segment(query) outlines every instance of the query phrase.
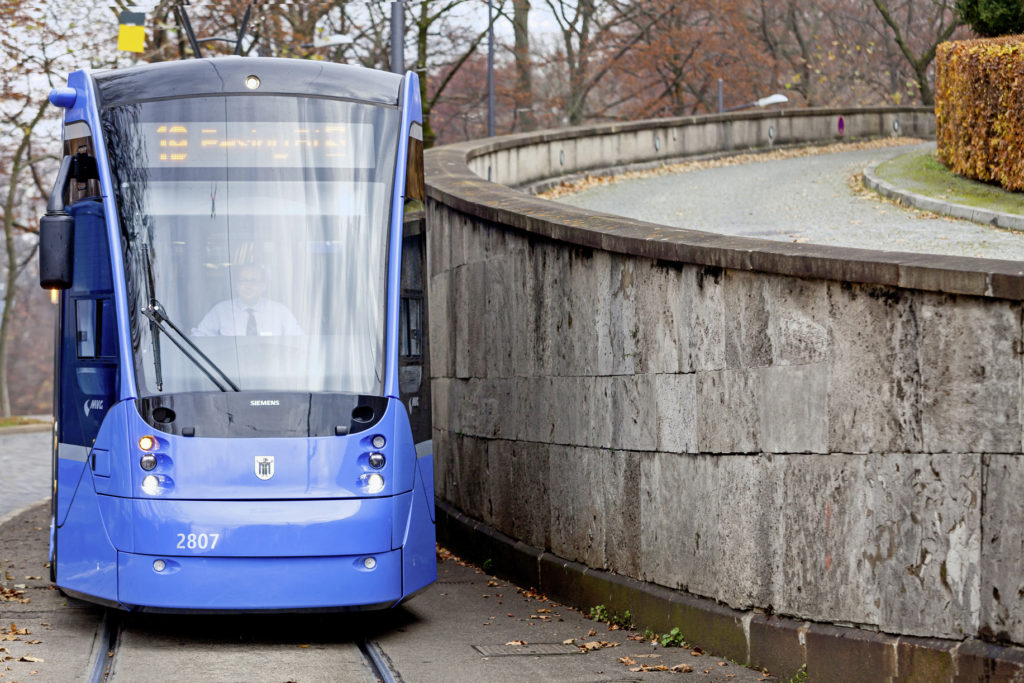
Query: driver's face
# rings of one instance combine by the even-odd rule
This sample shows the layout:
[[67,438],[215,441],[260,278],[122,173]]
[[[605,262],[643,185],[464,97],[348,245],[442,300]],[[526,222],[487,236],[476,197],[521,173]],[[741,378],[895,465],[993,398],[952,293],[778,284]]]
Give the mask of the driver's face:
[[246,304],[252,304],[256,302],[264,292],[266,285],[259,272],[255,271],[248,271],[242,273],[236,284],[240,299]]

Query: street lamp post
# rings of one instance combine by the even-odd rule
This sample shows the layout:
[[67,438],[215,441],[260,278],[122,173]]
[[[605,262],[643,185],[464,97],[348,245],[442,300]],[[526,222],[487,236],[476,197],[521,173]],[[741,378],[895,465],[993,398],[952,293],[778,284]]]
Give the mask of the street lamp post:
[[488,57],[487,66],[488,110],[488,136],[491,137],[495,135],[495,103],[494,80],[494,53],[493,14],[493,0],[488,0]]
[[391,71],[399,74],[404,73],[405,69],[404,64],[404,2],[399,0],[391,2]]

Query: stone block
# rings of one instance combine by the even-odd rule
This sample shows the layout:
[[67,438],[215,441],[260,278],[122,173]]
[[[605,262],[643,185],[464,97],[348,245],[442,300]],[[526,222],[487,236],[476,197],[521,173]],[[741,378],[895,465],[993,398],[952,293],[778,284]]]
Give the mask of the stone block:
[[696,376],[692,374],[660,374],[654,376],[654,387],[655,405],[657,412],[657,450],[661,452],[674,453],[697,453],[696,388]]
[[684,274],[684,265],[671,263],[651,262],[649,267],[639,266],[638,271],[642,279],[635,295],[639,332],[638,355],[639,368],[645,373],[668,374],[691,372],[690,346],[691,306],[692,300],[691,293],[687,288],[692,282],[692,278]]
[[956,675],[954,680],[958,682],[983,681],[995,683],[1014,683],[1024,680],[1024,649],[1013,647],[1004,647],[971,639],[961,644],[956,653]]
[[610,289],[607,293],[607,304],[610,314],[609,327],[612,365],[610,374],[621,375],[631,375],[637,373],[639,369],[638,358],[640,351],[639,337],[640,333],[636,299],[638,274],[644,267],[641,261],[616,255],[611,262]]
[[689,367],[698,372],[717,370],[726,368],[725,339],[725,326],[726,312],[724,306],[724,269],[715,267],[688,267],[684,274],[691,282],[685,290],[692,293],[690,331]]
[[[638,501],[640,486],[640,463],[644,455],[638,452],[624,451],[601,452],[605,458],[605,476],[602,483],[603,507],[606,517],[604,546],[607,566],[614,572],[634,577],[639,576],[641,567],[641,510]],[[557,466],[552,468],[552,473],[557,472]]]
[[828,453],[828,366],[824,363],[817,364],[766,367],[759,370],[761,393],[759,420],[760,447],[764,452],[779,453]]
[[766,366],[772,362],[773,352],[769,330],[769,312],[764,295],[765,277],[760,273],[726,270],[723,283],[723,310],[725,317],[725,355],[726,367],[733,369],[742,369]]
[[452,315],[449,286],[449,273],[444,272],[430,277],[428,287],[428,331],[430,343],[430,372],[433,377],[451,377],[454,372],[454,361],[450,330],[452,325]]
[[883,286],[833,284],[829,285],[831,358],[828,402],[829,418],[829,450],[835,453],[922,452],[921,407],[918,398],[922,391],[920,370],[918,312],[913,293]]
[[642,459],[640,489],[642,578],[662,585],[717,599],[737,609],[768,604],[767,585],[772,518],[764,513],[765,500],[770,498],[767,487],[776,475],[771,459],[757,456],[674,455],[657,453]]
[[952,683],[955,673],[954,654],[960,642],[948,640],[900,637],[897,644],[897,665],[898,671],[895,680],[901,683]]
[[522,342],[522,338],[512,302],[520,285],[514,281],[511,257],[496,257],[486,261],[484,289],[485,306],[483,312],[483,347],[484,377],[509,377],[514,375],[516,369],[513,362],[514,346]]
[[607,516],[619,513],[605,508],[603,492],[605,479],[607,475],[609,455],[607,451],[564,447],[551,447],[550,458],[552,475],[550,485],[550,547],[552,552],[563,558],[580,562],[591,567],[602,568],[606,566],[605,544]]
[[450,438],[451,466],[448,474],[452,478],[449,501],[456,507],[472,518],[487,521],[491,520],[490,507],[488,473],[488,446],[487,441],[451,433]]
[[522,443],[496,440],[489,442],[487,451],[489,483],[489,516],[497,530],[525,543],[542,548],[549,545],[550,487],[552,483],[549,471],[550,456],[557,453],[557,449],[544,444]]
[[760,450],[760,431],[759,427],[761,395],[760,376],[756,370],[725,370],[696,373],[697,427],[698,451],[706,453],[752,453]]
[[761,276],[765,279],[764,294],[765,305],[770,313],[768,324],[768,335],[774,365],[802,365],[826,361],[830,357],[828,285],[823,281],[781,277]]
[[748,628],[749,640],[749,667],[756,669],[766,668],[777,680],[783,681],[792,680],[806,663],[805,636],[808,623],[762,614],[755,614],[751,616]]
[[984,458],[984,510],[981,527],[984,531],[981,547],[981,632],[992,638],[1024,644],[1024,526],[1024,455],[989,455]]
[[611,377],[612,412],[610,416],[613,432],[613,449],[655,451],[657,441],[657,401],[654,378],[648,375],[628,375]]
[[427,234],[428,270],[429,276],[433,276],[450,271],[450,250],[452,223],[455,213],[447,207],[429,198],[427,204]]
[[855,683],[861,681],[873,683],[882,680],[892,680],[896,675],[896,639],[892,636],[851,628],[844,628],[812,623],[806,633],[807,671],[808,679],[816,682]]
[[768,602],[780,613],[816,620],[871,624],[882,630],[913,635],[958,638],[975,631],[978,623],[981,477],[980,456],[887,455],[883,456],[783,456],[774,458],[784,475],[779,495],[765,515],[779,517],[773,538],[779,544],[765,550],[773,557],[769,573],[772,589]]
[[1021,452],[1021,363],[1015,349],[1020,347],[1021,329],[1019,305],[1006,301],[997,301],[961,296],[925,294],[920,308],[922,396],[922,419],[924,450],[928,452]]

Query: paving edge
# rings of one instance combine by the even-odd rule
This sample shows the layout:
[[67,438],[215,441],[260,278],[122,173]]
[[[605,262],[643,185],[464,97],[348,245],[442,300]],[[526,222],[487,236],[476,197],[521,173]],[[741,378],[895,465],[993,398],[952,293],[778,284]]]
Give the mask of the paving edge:
[[438,542],[464,559],[481,565],[488,561],[491,572],[582,610],[602,604],[611,612],[621,614],[628,610],[635,625],[664,633],[677,626],[690,642],[715,654],[754,668],[766,668],[781,680],[787,680],[805,667],[808,679],[815,681],[851,681],[851,674],[860,673],[867,680],[940,681],[1024,680],[1024,648],[991,644],[973,639],[963,641],[905,636],[768,615],[760,612],[735,610],[708,599],[590,567],[560,557],[507,536],[485,524],[463,514],[440,499],[435,503]]
[[0,527],[8,523],[17,517],[37,506],[41,506],[50,502],[50,498],[46,497],[2,515],[0,515]]
[[865,187],[885,197],[916,208],[940,214],[1002,229],[1024,232],[1024,217],[1006,213],[988,210],[951,202],[905,190],[875,175],[876,168],[884,161],[878,161],[866,167],[863,172],[863,183]]

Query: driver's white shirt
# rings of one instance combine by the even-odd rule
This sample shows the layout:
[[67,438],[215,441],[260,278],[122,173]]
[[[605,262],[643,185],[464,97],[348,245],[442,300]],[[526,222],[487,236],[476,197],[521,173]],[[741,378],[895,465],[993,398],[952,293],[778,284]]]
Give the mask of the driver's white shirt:
[[263,297],[249,306],[239,300],[227,300],[216,303],[192,331],[192,336],[246,336],[250,308],[256,321],[257,333],[262,336],[302,335],[303,332],[290,310],[282,304]]

